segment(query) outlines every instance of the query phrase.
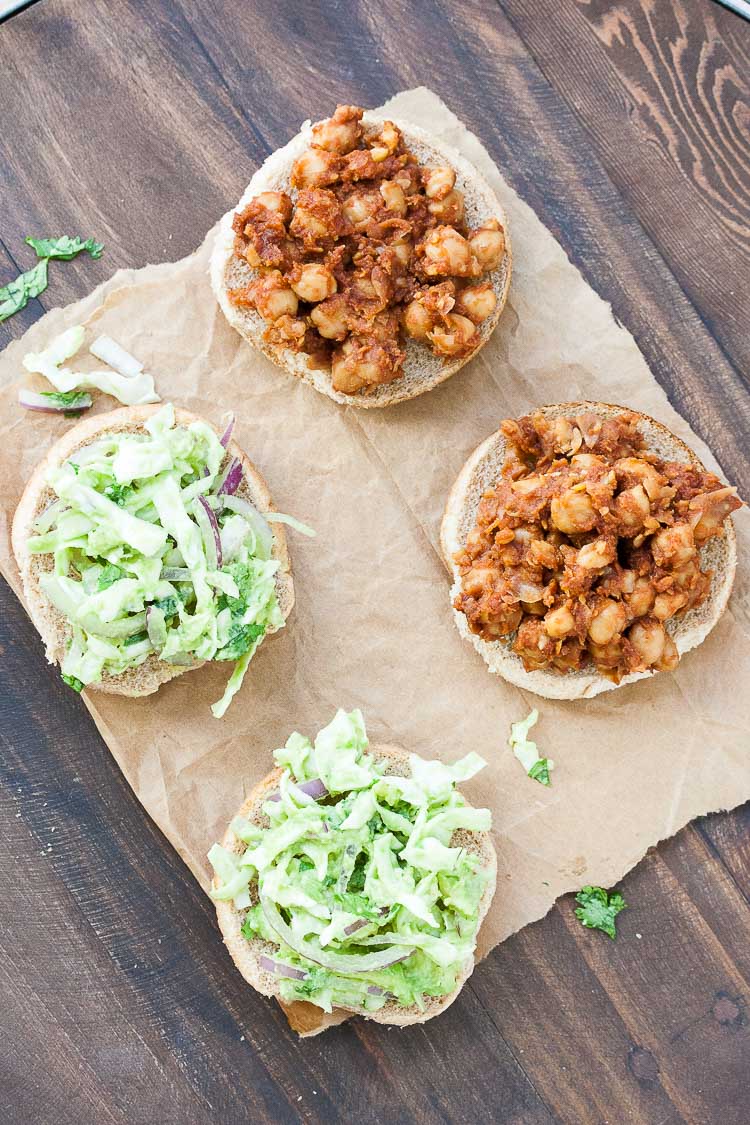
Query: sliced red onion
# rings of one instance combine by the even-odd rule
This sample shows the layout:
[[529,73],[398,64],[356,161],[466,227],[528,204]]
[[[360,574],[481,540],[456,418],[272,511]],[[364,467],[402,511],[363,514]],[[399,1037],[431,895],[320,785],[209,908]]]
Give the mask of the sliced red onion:
[[209,570],[216,570],[222,567],[222,550],[219,526],[214,512],[205,497],[201,495],[197,497],[193,505],[193,510],[200,528],[206,553],[207,563]]
[[234,430],[236,419],[234,413],[230,412],[229,416],[229,420],[223,433],[220,439],[220,444],[225,448],[227,448],[232,436]]
[[309,974],[295,967],[278,962],[265,955],[259,956],[259,963],[262,969],[276,976],[299,980],[306,980]]
[[134,378],[143,371],[144,365],[108,336],[102,334],[91,344],[89,350],[94,356],[125,377]]
[[37,412],[55,414],[64,414],[81,413],[91,407],[93,400],[89,394],[85,395],[85,401],[73,407],[69,405],[57,404],[43,394],[38,393],[25,389],[20,389],[18,397],[18,401],[20,405],[29,410]]
[[379,987],[374,985],[370,985],[366,990],[368,994],[376,996],[381,996],[385,994],[385,990]]
[[266,556],[270,558],[273,548],[273,533],[268,523],[264,517],[253,505],[243,498],[229,494],[223,494],[224,507],[242,516],[247,520],[254,532]]
[[343,933],[348,936],[368,925],[368,920],[360,918],[346,927],[344,929]]
[[242,481],[243,477],[243,470],[241,461],[235,457],[230,464],[221,485],[218,490],[218,495],[229,495],[234,494]]
[[[317,778],[299,784],[295,783],[296,787],[305,794],[316,800],[320,799],[328,795],[329,791],[321,779]],[[281,801],[280,793],[277,791],[267,799],[271,801]]]
[[[276,905],[261,892],[260,897],[261,909],[269,926],[281,941],[300,956],[329,970],[347,975],[376,971],[407,959],[414,951],[413,947],[393,946],[368,954],[340,954],[326,951],[305,940],[297,938],[292,929],[284,920]],[[383,936],[383,944],[387,942],[387,937]]]

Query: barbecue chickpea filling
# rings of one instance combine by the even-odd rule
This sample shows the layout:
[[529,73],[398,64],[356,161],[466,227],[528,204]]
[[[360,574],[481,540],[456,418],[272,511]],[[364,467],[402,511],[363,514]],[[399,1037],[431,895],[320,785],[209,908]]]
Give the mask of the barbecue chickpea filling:
[[231,290],[228,297],[236,306],[255,309],[268,324],[264,338],[271,344],[307,354],[310,367],[331,368],[334,389],[349,395],[396,379],[403,373],[405,334],[429,346],[436,355],[449,359],[466,356],[482,342],[478,326],[493,313],[497,300],[492,284],[481,276],[498,268],[506,253],[504,230],[496,218],[471,231],[464,221],[464,199],[451,166],[422,166],[405,145],[400,131],[391,121],[368,131],[362,124],[363,109],[340,104],[331,118],[312,127],[312,145],[294,164],[290,179],[295,198],[282,191],[261,192],[234,216],[235,252],[260,274],[250,285]]
[[462,587],[453,605],[466,616],[470,630],[488,641],[516,634],[511,646],[528,671],[542,669],[561,674],[593,665],[599,673],[616,682],[628,673],[675,668],[679,651],[664,624],[703,602],[709,594],[712,572],[701,569],[700,546],[722,533],[725,517],[742,505],[733,488],[723,486],[715,475],[686,463],[664,460],[647,451],[633,412],[605,419],[589,412],[573,417],[548,418],[540,412],[501,424],[508,447],[500,481],[480,500],[476,524],[456,558]]

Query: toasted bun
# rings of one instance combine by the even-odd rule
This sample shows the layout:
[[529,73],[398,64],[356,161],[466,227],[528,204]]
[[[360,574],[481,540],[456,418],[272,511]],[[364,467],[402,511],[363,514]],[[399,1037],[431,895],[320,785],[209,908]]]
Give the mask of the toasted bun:
[[[506,450],[505,436],[499,430],[483,442],[469,457],[451,490],[441,527],[441,547],[444,559],[453,579],[451,602],[460,592],[460,576],[453,556],[464,546],[469,531],[475,526],[478,507],[483,494],[495,484],[500,477]],[[618,685],[590,668],[561,675],[547,670],[526,671],[520,658],[512,651],[509,641],[500,640],[488,642],[470,631],[464,614],[454,610],[455,621],[461,635],[472,642],[491,670],[515,685],[547,698],[566,699],[588,698],[655,674],[648,671],[627,674]],[[665,623],[681,656],[701,643],[718,621],[728,602],[734,579],[737,557],[736,538],[731,517],[724,523],[725,535],[707,541],[700,552],[701,566],[714,570],[709,597],[701,605]],[[646,438],[648,450],[662,458],[691,464],[703,469],[701,462],[685,443],[669,431],[663,424],[644,414],[639,414],[640,429]],[[547,405],[541,408],[543,415],[554,417],[590,412],[606,417],[615,416],[628,408],[603,403],[578,402]]]
[[[144,422],[159,409],[160,405],[145,405],[120,409],[88,418],[72,428],[53,445],[32,473],[15,513],[12,529],[12,545],[22,580],[27,609],[45,644],[49,663],[61,663],[71,631],[67,620],[48,600],[40,585],[40,576],[54,567],[51,555],[31,555],[27,548],[35,520],[55,497],[46,482],[49,471],[59,466],[77,450],[92,443],[105,434],[117,432],[141,432]],[[116,676],[105,673],[101,682],[90,685],[88,689],[129,696],[143,696],[153,693],[164,683],[185,672],[201,666],[202,660],[180,667],[164,663],[154,653],[142,664]],[[236,493],[264,511],[273,510],[273,505],[266,483],[241,449],[230,441],[226,455],[240,458],[245,476]],[[285,535],[281,526],[275,524],[273,556],[281,563],[276,576],[276,592],[285,621],[294,605],[294,591]],[[175,408],[176,423],[186,425],[198,420],[197,415]]]
[[293,164],[311,144],[311,123],[307,121],[299,134],[281,149],[271,154],[253,177],[237,206],[222,218],[217,234],[211,261],[211,280],[215,295],[230,324],[246,339],[287,372],[300,378],[339,403],[366,408],[384,407],[415,397],[432,389],[453,375],[484,345],[494,329],[507,299],[511,273],[512,253],[506,216],[494,192],[476,168],[458,152],[415,126],[397,119],[366,112],[363,118],[364,126],[378,127],[386,120],[392,120],[402,132],[405,142],[421,164],[449,163],[456,172],[456,187],[464,193],[467,224],[474,227],[491,218],[497,218],[505,230],[506,254],[499,268],[482,277],[492,283],[497,299],[495,311],[479,327],[481,341],[471,354],[445,362],[422,343],[407,339],[403,374],[391,383],[379,385],[367,393],[344,394],[334,390],[330,370],[313,370],[308,367],[306,355],[268,343],[263,336],[268,325],[255,310],[237,308],[228,298],[228,290],[247,285],[259,274],[234,254],[233,214],[261,192],[270,190],[291,192],[290,177]]
[[[279,947],[258,937],[249,942],[241,933],[243,914],[230,902],[216,901],[219,925],[228,951],[245,980],[265,996],[279,996],[278,980],[260,966],[260,955],[275,956]],[[406,1008],[392,1001],[388,1002],[377,1012],[351,1011],[377,1022],[401,1026],[423,1022],[441,1013],[455,1000],[474,968],[474,959],[471,955],[463,966],[456,986],[450,994],[441,998],[427,998],[424,1011],[414,1006]],[[460,830],[453,834],[452,845],[463,847],[480,857],[482,866],[490,876],[479,906],[479,924],[484,919],[495,891],[497,866],[495,849],[489,833]],[[278,786],[282,771],[276,768],[255,786],[237,814],[263,827],[269,823],[262,811],[262,804]],[[370,745],[369,751],[377,761],[386,763],[386,773],[401,776],[409,775],[409,753],[399,747]],[[222,842],[228,850],[241,854],[246,846],[229,828]]]

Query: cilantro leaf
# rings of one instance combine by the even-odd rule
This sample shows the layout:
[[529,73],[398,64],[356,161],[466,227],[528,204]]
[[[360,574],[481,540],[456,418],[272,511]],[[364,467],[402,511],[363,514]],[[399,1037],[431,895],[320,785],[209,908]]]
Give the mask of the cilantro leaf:
[[576,900],[580,905],[575,911],[576,916],[586,928],[599,929],[608,934],[613,940],[616,936],[615,919],[617,914],[627,906],[621,894],[616,892],[609,893],[601,887],[585,886],[576,896]]
[[61,677],[64,683],[74,690],[75,692],[80,693],[84,686],[83,682],[76,677],[67,675],[62,672]]
[[104,494],[117,505],[122,507],[127,499],[134,491],[133,485],[119,484],[113,481],[105,486],[103,490]]
[[35,266],[21,274],[5,286],[0,287],[0,323],[25,307],[30,299],[38,297],[48,286],[48,263],[50,259],[70,260],[83,251],[87,251],[93,259],[99,259],[105,246],[90,239],[84,241],[77,237],[63,236],[59,238],[35,239],[28,237],[25,241],[33,247],[39,259]]
[[536,761],[528,771],[528,776],[546,786],[551,786],[550,769],[552,764],[548,758],[541,758]]
[[175,616],[178,612],[180,600],[175,596],[169,595],[160,599],[155,599],[153,603],[155,607],[159,609],[164,613],[165,620]]
[[70,391],[66,392],[40,392],[43,397],[49,399],[52,405],[64,407],[69,411],[81,411],[87,409],[91,406],[93,401],[91,397],[87,392],[81,391]]
[[145,630],[126,637],[123,641],[123,647],[128,647],[142,642],[148,639],[148,634]]
[[114,564],[107,564],[104,568],[99,576],[97,586],[98,590],[103,591],[124,576],[124,572],[121,568]]
[[233,621],[230,627],[227,643],[216,654],[214,659],[221,660],[236,660],[250,650],[256,642],[265,632],[265,626],[257,624],[243,624],[238,621]]
[[100,258],[104,249],[103,244],[97,243],[92,239],[82,240],[77,237],[63,236],[59,238],[36,239],[28,237],[24,240],[30,245],[41,259],[50,259],[71,260],[83,251],[87,251],[94,260]]
[[6,285],[0,288],[0,323],[26,306],[29,300],[38,296],[46,289],[48,282],[48,268],[47,259],[43,258],[31,269],[23,273]]

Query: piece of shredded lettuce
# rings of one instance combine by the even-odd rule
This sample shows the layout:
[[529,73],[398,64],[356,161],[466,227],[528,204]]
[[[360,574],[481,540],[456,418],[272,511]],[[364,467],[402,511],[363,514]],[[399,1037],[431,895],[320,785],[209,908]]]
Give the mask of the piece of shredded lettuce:
[[[216,844],[208,854],[217,876],[213,898],[231,902],[243,913],[242,932],[247,939],[268,941],[283,1000],[307,1000],[330,1012],[336,1006],[375,1012],[388,1001],[423,1008],[428,998],[450,994],[474,950],[479,924],[479,908],[488,880],[477,854],[466,845],[466,833],[487,832],[491,826],[490,811],[469,807],[455,785],[475,775],[486,763],[475,753],[451,765],[410,755],[407,777],[386,774],[386,761],[377,762],[370,753],[362,713],[338,711],[313,742],[297,732],[273,755],[282,772],[276,793],[262,805],[267,822],[236,819],[231,828],[245,849],[235,851]],[[283,973],[286,967],[305,973],[301,980]]]
[[554,767],[554,761],[545,757],[540,757],[536,743],[528,737],[529,729],[535,725],[539,717],[537,709],[533,709],[526,719],[512,724],[508,743],[514,754],[529,776],[543,785],[551,786],[550,772]]
[[[168,403],[145,423],[144,432],[109,433],[98,438],[48,474],[47,482],[56,498],[40,516],[27,546],[31,553],[49,555],[51,564],[39,580],[48,599],[69,622],[69,639],[61,670],[66,683],[84,686],[125,672],[155,656],[169,665],[185,666],[197,661],[233,661],[235,666],[223,697],[212,708],[221,717],[241,685],[247,666],[265,637],[284,625],[275,589],[278,564],[264,549],[260,558],[256,550],[257,536],[250,520],[231,510],[218,489],[228,456],[212,427],[201,421],[177,427],[173,407]],[[221,536],[232,525],[232,559],[217,569],[215,544],[211,561],[195,513],[199,494],[212,509]],[[78,344],[74,329],[69,339],[56,341],[55,363]]]
[[27,353],[23,358],[23,366],[27,371],[44,376],[59,393],[97,389],[115,398],[124,405],[131,406],[159,402],[160,398],[156,392],[153,376],[143,371],[133,376],[127,376],[112,370],[99,370],[83,373],[64,366],[65,362],[73,357],[83,345],[85,334],[83,326],[76,326],[68,329],[51,341],[47,348],[38,353]]

